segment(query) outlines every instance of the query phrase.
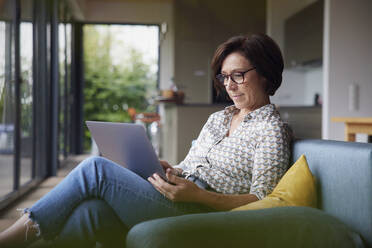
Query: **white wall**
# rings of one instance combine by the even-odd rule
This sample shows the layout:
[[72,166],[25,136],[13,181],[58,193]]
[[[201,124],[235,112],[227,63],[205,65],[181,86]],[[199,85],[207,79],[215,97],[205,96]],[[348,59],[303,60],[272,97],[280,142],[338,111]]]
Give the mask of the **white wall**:
[[294,71],[288,70],[284,70],[283,75],[283,80],[282,84],[275,94],[275,95],[271,97],[271,102],[275,104],[286,106],[295,106],[302,105],[305,97],[304,86],[304,82],[305,78],[303,72],[292,70]]
[[305,106],[314,105],[314,98],[316,93],[318,93],[322,99],[323,97],[323,71],[322,67],[316,67],[304,70],[288,69],[283,70],[283,81],[281,86],[278,90],[275,95],[271,97],[271,101],[276,104],[284,106]]
[[314,100],[315,94],[319,94],[322,99],[323,97],[322,93],[323,91],[323,69],[322,67],[318,67],[310,70],[304,73],[305,86],[304,89],[304,105],[314,105]]
[[[323,122],[323,131],[322,135],[324,139],[344,140],[344,125],[341,123],[334,123],[330,121],[331,117],[372,117],[372,51],[371,47],[372,41],[372,19],[370,15],[372,12],[372,1],[368,0],[325,0],[325,10],[324,57],[324,91]],[[357,84],[359,89],[359,108],[355,110],[350,110],[348,100],[348,90],[350,84]]]
[[160,54],[160,88],[168,88],[174,75],[174,36],[173,13],[173,1],[169,0],[169,1],[164,0],[158,1],[119,1],[111,0],[105,1],[93,0],[89,0],[89,2],[84,2],[82,7],[84,16],[84,21],[91,22],[102,22],[123,23],[146,24],[156,24],[167,23],[168,30],[161,43]]

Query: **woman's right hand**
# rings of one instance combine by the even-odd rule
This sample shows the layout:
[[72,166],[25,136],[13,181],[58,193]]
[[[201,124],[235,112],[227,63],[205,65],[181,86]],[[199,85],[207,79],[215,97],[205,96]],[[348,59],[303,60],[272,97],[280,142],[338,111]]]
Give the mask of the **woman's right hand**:
[[172,174],[177,175],[177,176],[181,175],[183,170],[180,168],[173,168],[167,161],[163,160],[159,160],[160,163],[163,168],[164,172],[166,172],[168,168],[169,169],[170,169]]

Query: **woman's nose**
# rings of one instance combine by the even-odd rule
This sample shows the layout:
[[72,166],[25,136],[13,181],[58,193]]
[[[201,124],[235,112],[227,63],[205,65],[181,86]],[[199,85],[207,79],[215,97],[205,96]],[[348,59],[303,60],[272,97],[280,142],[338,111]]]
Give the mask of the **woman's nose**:
[[236,85],[237,86],[235,82],[233,81],[232,81],[231,77],[228,77],[225,82],[225,85],[226,89],[231,90],[232,90],[236,89]]

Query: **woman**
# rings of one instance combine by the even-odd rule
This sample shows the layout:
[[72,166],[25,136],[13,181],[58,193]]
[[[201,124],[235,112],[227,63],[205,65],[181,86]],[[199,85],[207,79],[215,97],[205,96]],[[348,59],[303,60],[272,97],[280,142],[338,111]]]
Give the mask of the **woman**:
[[103,158],[95,157],[85,160],[78,166],[58,185],[29,209],[25,213],[15,224],[0,235],[0,246],[7,244],[27,245],[40,237],[57,240],[61,245],[69,241],[78,246],[91,245],[97,241],[111,245],[124,243],[126,231],[137,223],[151,219],[192,213],[227,210],[262,199],[272,191],[286,170],[289,158],[289,137],[287,128],[283,123],[269,97],[273,95],[282,82],[283,60],[280,50],[272,39],[262,33],[249,36],[238,36],[230,39],[218,47],[213,58],[212,65],[215,86],[218,91],[225,90],[235,104],[211,115],[185,159],[179,165],[172,167],[165,161],[161,161],[169,182],[155,174],[147,181],[130,171]]

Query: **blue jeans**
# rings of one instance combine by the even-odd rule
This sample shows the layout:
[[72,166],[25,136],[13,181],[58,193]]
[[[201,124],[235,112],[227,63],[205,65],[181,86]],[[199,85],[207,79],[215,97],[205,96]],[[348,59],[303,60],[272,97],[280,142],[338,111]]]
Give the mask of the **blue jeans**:
[[[53,239],[62,241],[80,242],[88,244],[97,241],[100,233],[110,230],[109,234],[119,241],[125,238],[125,231],[138,223],[152,219],[186,214],[212,211],[212,209],[197,203],[176,203],[169,200],[161,194],[146,180],[129,170],[101,157],[92,157],[85,160],[72,170],[68,176],[54,188],[31,207],[24,211],[29,213],[30,218],[39,225],[42,237],[47,240]],[[111,230],[120,230],[123,234],[118,236]]]

